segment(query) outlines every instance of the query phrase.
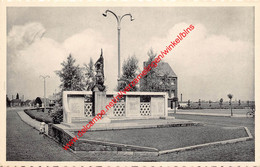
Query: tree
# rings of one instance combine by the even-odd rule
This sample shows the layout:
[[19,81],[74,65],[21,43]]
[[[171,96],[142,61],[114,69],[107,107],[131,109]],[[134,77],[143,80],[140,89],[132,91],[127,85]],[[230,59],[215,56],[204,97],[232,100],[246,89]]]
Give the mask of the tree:
[[239,99],[238,103],[239,107],[241,105],[241,101]]
[[85,89],[88,91],[92,90],[93,86],[94,88],[95,82],[95,77],[94,68],[94,64],[92,58],[90,58],[90,60],[89,64],[84,64],[84,70],[86,71],[85,74]]
[[[120,81],[118,85],[117,86],[117,90],[119,91],[124,89],[138,74],[138,60],[135,55],[134,55],[130,57],[129,56],[127,60],[123,62],[123,68],[122,66],[123,71],[122,78],[121,76]],[[138,89],[137,85],[136,85],[129,90],[131,91],[137,91]]]
[[19,99],[19,94],[17,92],[16,99]]
[[[152,68],[147,74],[143,77],[141,87],[141,91],[145,91],[149,92],[154,91],[158,91],[159,85],[158,79],[157,76],[155,69]],[[154,53],[152,49],[150,49],[147,54],[148,56],[148,61],[144,63],[145,66],[149,65],[154,60],[157,55],[157,54]]]
[[231,114],[231,116],[233,116],[232,107],[232,101],[233,95],[231,94],[229,94],[227,95],[230,100]]
[[223,102],[223,98],[221,98],[219,103],[220,107],[221,108],[222,108]]
[[60,87],[62,91],[73,91],[71,90],[77,91],[84,90],[85,87],[83,83],[84,78],[82,72],[81,67],[80,69],[79,65],[75,65],[76,60],[73,58],[71,54],[67,57],[67,61],[66,62],[64,61],[61,63],[62,67],[63,68],[59,71],[56,71],[56,74],[59,76],[62,83],[61,83]]
[[8,99],[8,95],[6,95],[6,107],[10,107],[11,106],[11,102],[9,98]]
[[188,101],[188,104],[187,104],[189,108],[191,105],[191,103],[189,99]]
[[[141,91],[152,92],[164,92],[169,89],[170,84],[169,75],[168,73],[164,74],[164,76],[159,76],[158,70],[155,68],[151,68],[151,70],[143,77],[141,87]],[[158,54],[154,53],[152,49],[150,49],[147,54],[148,56],[148,61],[146,61],[144,65],[146,66],[146,67],[152,63],[157,55]]]
[[38,104],[39,104],[39,107],[43,106],[42,105],[42,101],[40,97],[37,97],[35,100],[35,105]]

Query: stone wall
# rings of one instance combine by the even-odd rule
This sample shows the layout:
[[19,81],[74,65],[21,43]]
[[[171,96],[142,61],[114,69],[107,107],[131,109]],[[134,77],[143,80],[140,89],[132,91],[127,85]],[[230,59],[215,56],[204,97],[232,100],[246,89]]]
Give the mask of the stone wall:
[[[154,148],[144,147],[130,145],[122,144],[107,142],[90,140],[86,139],[82,139],[78,138],[78,140],[70,147],[72,150],[73,151],[112,151],[135,152],[158,152],[158,150]],[[49,128],[48,135],[63,146],[64,146],[76,135],[73,135],[73,133],[59,128],[53,124],[49,124]]]

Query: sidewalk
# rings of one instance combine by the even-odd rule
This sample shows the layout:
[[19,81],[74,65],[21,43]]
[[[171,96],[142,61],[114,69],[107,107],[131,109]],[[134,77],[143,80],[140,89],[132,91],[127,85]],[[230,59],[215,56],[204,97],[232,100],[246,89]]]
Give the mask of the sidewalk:
[[[180,114],[193,115],[209,116],[213,116],[226,117],[231,117],[231,116],[230,114],[226,114],[220,113],[222,114],[218,113],[208,113],[194,112],[185,112],[177,111],[176,114]],[[233,117],[246,117],[246,115],[244,114],[233,114],[232,118]],[[174,113],[174,111],[170,111],[167,113]]]
[[23,111],[18,111],[17,113],[23,121],[33,127],[35,127],[35,129],[40,130],[40,122],[35,120],[36,119],[33,119],[29,116]]

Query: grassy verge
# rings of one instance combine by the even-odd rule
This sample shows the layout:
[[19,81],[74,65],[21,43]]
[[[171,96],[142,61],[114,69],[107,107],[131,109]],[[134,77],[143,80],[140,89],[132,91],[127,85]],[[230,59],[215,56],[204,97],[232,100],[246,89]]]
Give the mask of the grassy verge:
[[166,128],[144,129],[131,129],[127,130],[105,131],[87,132],[84,136],[84,138],[95,140],[98,140],[118,143],[134,145],[149,147],[153,147],[160,150],[164,150],[189,146],[206,143],[238,138],[242,137],[246,137],[246,131],[242,128],[224,128],[217,126],[195,126],[193,127],[180,127]]

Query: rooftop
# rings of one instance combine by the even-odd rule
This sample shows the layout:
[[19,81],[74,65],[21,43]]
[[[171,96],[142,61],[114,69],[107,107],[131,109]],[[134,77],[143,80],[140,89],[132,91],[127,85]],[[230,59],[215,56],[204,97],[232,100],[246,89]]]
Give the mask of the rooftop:
[[[159,76],[169,75],[167,76],[177,78],[177,76],[171,67],[167,62],[161,62],[157,64],[159,65],[154,69],[158,72]],[[145,65],[145,62],[144,63]]]

